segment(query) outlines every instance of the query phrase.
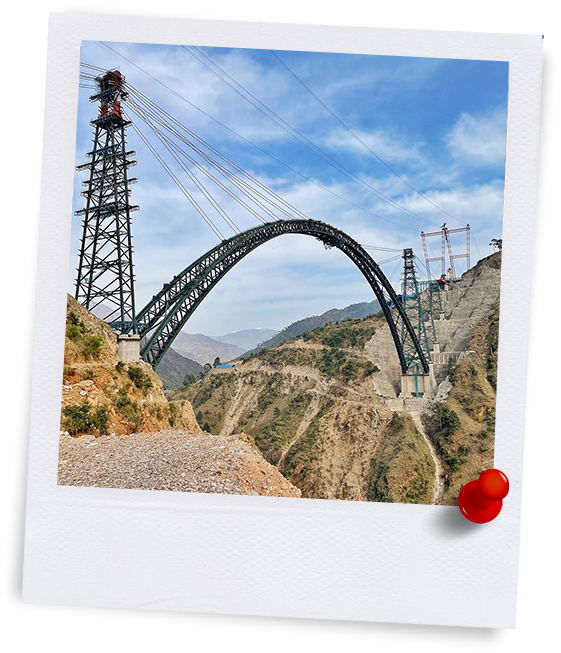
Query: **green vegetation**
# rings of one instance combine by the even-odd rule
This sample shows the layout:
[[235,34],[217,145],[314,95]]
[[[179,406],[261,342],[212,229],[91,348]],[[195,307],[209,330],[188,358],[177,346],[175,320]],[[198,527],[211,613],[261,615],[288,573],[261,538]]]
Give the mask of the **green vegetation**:
[[448,438],[460,428],[460,420],[456,412],[442,405],[439,405],[436,412],[436,418],[440,424],[440,431],[444,437]]
[[496,394],[497,386],[497,371],[498,349],[498,326],[499,322],[498,317],[498,310],[497,314],[490,320],[489,331],[485,339],[488,350],[486,359],[487,367],[487,379],[495,392]]
[[114,402],[115,407],[126,420],[130,426],[134,431],[138,431],[142,424],[142,414],[138,403],[130,399],[127,391],[125,388],[121,388],[118,393],[118,395]]
[[308,472],[308,468],[305,463],[313,462],[316,458],[313,453],[320,436],[320,422],[318,416],[316,416],[295,444],[291,448],[286,457],[284,463],[284,469],[288,473],[294,472],[299,464],[303,466],[298,471],[298,475],[305,476]]
[[62,412],[64,417],[64,428],[70,433],[74,435],[96,431],[101,435],[108,435],[109,411],[106,405],[101,405],[93,411],[91,404],[85,399],[81,404],[65,406]]
[[432,503],[435,466],[427,445],[408,414],[394,412],[382,440],[382,445],[375,458],[370,460],[370,476],[367,489],[367,500],[375,502]]
[[66,337],[70,340],[75,343],[78,348],[86,359],[96,359],[99,357],[104,340],[102,336],[88,335],[88,330],[84,324],[73,311],[68,311],[66,319]]
[[403,429],[403,421],[400,417],[398,413],[394,411],[392,417],[392,419],[390,423],[392,429],[394,433],[397,433]]
[[365,378],[378,371],[378,367],[366,358],[338,348],[306,349],[293,347],[263,350],[253,355],[272,367],[301,366],[315,367],[320,373],[333,378],[339,378],[345,381],[358,380]]
[[146,390],[153,387],[152,381],[147,373],[139,366],[132,366],[132,365],[128,367],[127,373],[129,377],[134,384],[136,388]]
[[179,417],[180,411],[180,407],[177,402],[168,402],[168,420],[171,427],[174,427]]
[[[276,465],[279,461],[283,449],[294,437],[303,416],[311,401],[311,397],[308,393],[296,392],[283,407],[266,413],[262,412],[258,415],[255,426],[246,425],[248,430],[262,454],[269,462]],[[272,384],[265,392],[274,392],[274,380]]]
[[375,334],[376,329],[369,317],[360,319],[348,319],[336,324],[328,323],[324,327],[320,327],[304,333],[300,336],[307,342],[311,342],[321,344],[331,348],[345,348],[362,349],[367,341]]
[[183,387],[187,387],[192,384],[196,382],[196,379],[194,375],[190,373],[186,374],[183,380]]

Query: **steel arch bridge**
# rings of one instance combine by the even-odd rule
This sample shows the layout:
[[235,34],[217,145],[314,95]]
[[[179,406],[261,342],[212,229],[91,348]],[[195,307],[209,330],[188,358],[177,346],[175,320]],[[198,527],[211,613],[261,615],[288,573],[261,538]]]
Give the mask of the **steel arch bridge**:
[[268,222],[224,240],[173,278],[137,315],[137,327],[142,336],[141,345],[141,357],[155,368],[196,309],[217,283],[242,259],[259,246],[272,239],[287,234],[297,234],[315,237],[328,248],[334,247],[341,250],[359,269],[374,292],[388,323],[396,348],[403,374],[416,370],[427,375],[429,371],[427,357],[399,299],[390,283],[378,265],[361,245],[342,231],[324,222],[313,220],[290,219]]

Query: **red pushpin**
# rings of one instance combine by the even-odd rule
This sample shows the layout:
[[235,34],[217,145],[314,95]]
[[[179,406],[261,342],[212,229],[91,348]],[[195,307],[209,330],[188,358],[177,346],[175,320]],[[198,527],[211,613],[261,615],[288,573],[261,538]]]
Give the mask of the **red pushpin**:
[[458,506],[466,519],[476,523],[486,523],[496,518],[502,509],[503,499],[509,492],[509,481],[504,473],[496,469],[490,469],[483,472],[478,479],[467,483],[460,492],[458,499]]

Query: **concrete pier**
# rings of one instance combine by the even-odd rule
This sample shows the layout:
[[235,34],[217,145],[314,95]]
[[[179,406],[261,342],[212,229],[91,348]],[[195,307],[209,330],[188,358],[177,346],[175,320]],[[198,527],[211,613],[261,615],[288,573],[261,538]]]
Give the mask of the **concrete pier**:
[[437,388],[437,384],[434,373],[433,365],[432,362],[429,366],[429,373],[427,374],[416,373],[410,374],[401,374],[401,392],[400,397],[404,398],[422,396],[426,398],[433,396]]
[[140,361],[140,335],[136,334],[122,334],[117,337],[118,343],[118,354],[121,361],[126,362]]

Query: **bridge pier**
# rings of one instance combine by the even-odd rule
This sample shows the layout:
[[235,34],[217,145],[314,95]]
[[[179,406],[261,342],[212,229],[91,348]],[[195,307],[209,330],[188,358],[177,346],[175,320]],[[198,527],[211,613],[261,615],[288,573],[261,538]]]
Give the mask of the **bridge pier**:
[[118,354],[121,361],[126,362],[140,361],[140,335],[136,334],[120,334],[117,339],[118,341]]
[[433,364],[429,363],[429,373],[427,374],[418,373],[404,374],[401,375],[401,391],[400,396],[404,398],[415,396],[432,397],[436,391],[437,385],[434,373]]

